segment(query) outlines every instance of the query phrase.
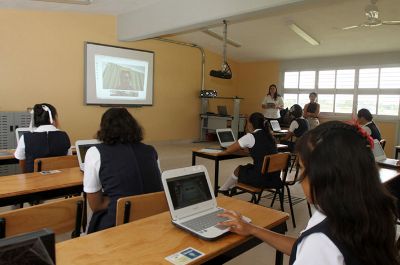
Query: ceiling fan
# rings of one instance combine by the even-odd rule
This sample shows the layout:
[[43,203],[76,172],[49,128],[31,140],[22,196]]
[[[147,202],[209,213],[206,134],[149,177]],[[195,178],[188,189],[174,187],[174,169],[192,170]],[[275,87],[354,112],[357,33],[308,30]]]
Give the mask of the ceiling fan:
[[365,14],[367,18],[367,19],[364,23],[357,25],[350,26],[342,28],[343,30],[356,29],[354,28],[365,27],[370,28],[379,26],[384,25],[400,25],[400,20],[398,20],[382,21],[379,17],[379,10],[376,4],[379,0],[371,0],[371,4],[367,5],[365,9]]

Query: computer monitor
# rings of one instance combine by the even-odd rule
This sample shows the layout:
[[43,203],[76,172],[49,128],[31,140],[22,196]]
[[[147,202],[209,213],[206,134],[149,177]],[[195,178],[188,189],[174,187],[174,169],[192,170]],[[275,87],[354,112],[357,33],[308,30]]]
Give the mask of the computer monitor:
[[0,263],[3,265],[22,265],[26,264],[43,265],[56,265],[55,256],[55,237],[53,232],[48,229],[43,229],[38,231],[20,235],[3,239],[0,239]]

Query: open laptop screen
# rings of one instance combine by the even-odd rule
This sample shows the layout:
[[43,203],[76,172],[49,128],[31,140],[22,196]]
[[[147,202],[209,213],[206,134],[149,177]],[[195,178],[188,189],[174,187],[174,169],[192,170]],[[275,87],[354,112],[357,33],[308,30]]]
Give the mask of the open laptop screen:
[[384,151],[378,140],[377,141],[375,138],[374,143],[373,153],[376,161],[380,161],[386,159],[386,156]]
[[217,132],[219,136],[219,138],[221,142],[222,143],[229,142],[233,142],[235,141],[234,137],[232,133],[232,131],[219,131],[221,132]]
[[99,143],[95,143],[97,144],[87,144],[79,145],[79,151],[82,162],[83,164],[85,161],[85,156],[87,152],[90,147],[99,145]]
[[273,131],[280,131],[281,129],[279,122],[276,120],[270,120],[270,123]]
[[212,198],[204,171],[197,173],[181,176],[174,178],[167,179],[167,183],[172,202],[175,210],[179,209],[196,204],[207,201],[212,199]]

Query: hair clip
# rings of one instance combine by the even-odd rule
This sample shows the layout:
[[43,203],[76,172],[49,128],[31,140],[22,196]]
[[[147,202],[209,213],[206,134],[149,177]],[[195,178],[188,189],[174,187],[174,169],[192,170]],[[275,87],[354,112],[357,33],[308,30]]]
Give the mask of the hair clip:
[[51,124],[53,124],[52,112],[51,111],[49,107],[45,105],[42,105],[43,110],[49,113],[49,119]]

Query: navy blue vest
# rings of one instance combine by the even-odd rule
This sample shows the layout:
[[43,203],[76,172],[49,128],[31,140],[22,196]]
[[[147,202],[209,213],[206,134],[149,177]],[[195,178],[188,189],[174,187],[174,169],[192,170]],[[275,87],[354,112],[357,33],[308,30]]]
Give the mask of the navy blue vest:
[[93,232],[115,226],[116,212],[116,203],[119,198],[129,196],[160,191],[162,190],[161,176],[157,162],[158,157],[156,151],[152,146],[141,143],[133,144],[119,144],[111,145],[103,144],[96,146],[100,153],[101,161],[99,176],[101,184],[103,189],[103,193],[111,199],[107,209],[100,213],[94,213],[88,232]]
[[249,149],[250,155],[251,156],[253,160],[253,164],[255,167],[255,171],[259,173],[261,171],[263,163],[264,157],[266,155],[272,154],[276,154],[277,152],[277,148],[275,142],[271,139],[270,141],[265,131],[263,130],[259,130],[258,132],[252,133],[255,139],[255,143],[253,147]]
[[307,120],[302,118],[298,118],[294,120],[296,120],[299,126],[299,127],[294,130],[294,135],[298,138],[302,136],[305,132],[309,130],[309,125]]
[[65,132],[61,131],[49,131],[47,132],[28,132],[24,134],[25,150],[26,161],[25,164],[25,172],[33,172],[34,168],[34,160],[37,158],[41,158],[67,155],[68,151],[70,147],[70,140],[68,136]]
[[375,123],[373,122],[369,123],[371,124],[366,125],[371,131],[371,137],[374,139],[376,139],[380,141],[382,139],[381,136],[380,132]]
[[334,238],[329,228],[329,226],[327,218],[326,217],[323,221],[307,230],[301,234],[302,235],[298,238],[293,246],[290,257],[289,264],[290,265],[294,264],[294,263],[296,259],[297,252],[297,248],[299,244],[305,237],[314,233],[322,233],[328,237],[336,246],[342,254],[344,258],[344,261],[346,265],[361,265],[361,264],[356,257],[355,257],[348,251],[344,245]]

